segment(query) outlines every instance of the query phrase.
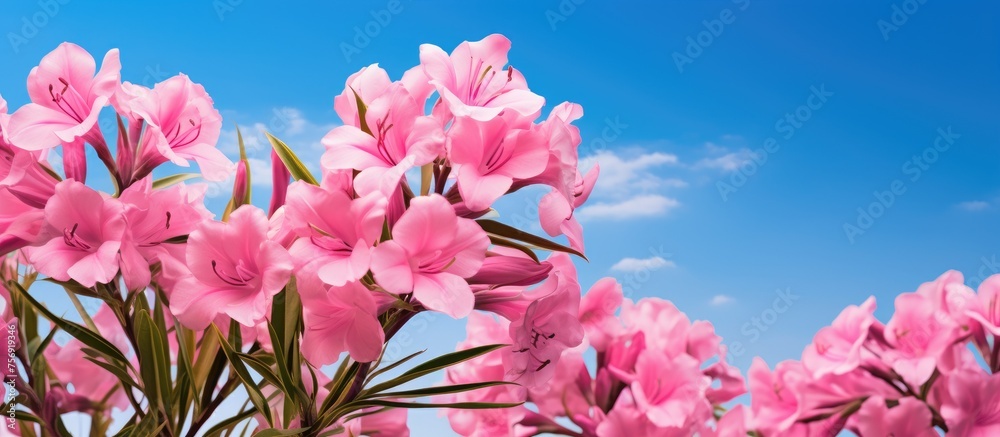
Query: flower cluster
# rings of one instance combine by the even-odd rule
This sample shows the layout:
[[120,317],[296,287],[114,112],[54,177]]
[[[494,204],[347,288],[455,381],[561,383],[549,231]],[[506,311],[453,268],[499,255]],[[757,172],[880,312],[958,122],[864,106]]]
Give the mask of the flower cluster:
[[[58,391],[60,396],[37,396],[25,406],[40,415],[37,424],[59,435],[60,415],[74,410],[92,414],[95,433],[108,430],[112,409],[133,410],[136,429],[172,435],[189,425],[192,434],[208,421],[218,403],[243,383],[262,427],[302,428],[304,434],[346,430],[355,435],[389,423],[403,435],[406,416],[376,408],[404,406],[405,392],[388,390],[406,381],[372,382],[387,342],[417,313],[430,310],[463,319],[477,309],[508,317],[513,348],[505,353],[506,373],[477,383],[543,387],[554,375],[564,351],[581,345],[580,290],[569,254],[582,255],[585,246],[574,214],[593,190],[598,169],[582,175],[578,168],[579,130],[572,125],[583,110],[572,102],[557,105],[541,120],[544,98],[530,91],[522,74],[508,64],[509,39],[492,34],[480,41],[462,43],[450,55],[433,45],[420,46],[420,63],[395,81],[376,63],[350,76],[333,106],[343,123],[323,137],[322,175],[314,177],[289,146],[272,136],[273,191],[267,212],[251,204],[248,161],[240,138],[241,159],[233,163],[217,147],[223,120],[203,87],[181,74],[148,88],[122,81],[118,50],[108,51],[99,70],[93,57],[80,47],[66,42],[44,57],[27,79],[31,101],[8,116],[6,102],[0,100],[0,252],[21,254],[3,280],[18,314],[5,314],[4,320],[45,317],[55,324],[51,331],[29,325],[24,344],[42,344],[47,362],[21,361],[27,375],[49,374],[22,387],[31,394]],[[566,246],[494,220],[498,199],[529,186],[549,187],[539,204],[539,226],[551,237],[566,235]],[[65,288],[81,311],[82,325],[51,314],[27,290],[37,276]],[[233,196],[219,220],[204,205],[205,185],[183,182],[196,177],[218,182],[234,176]],[[105,193],[88,184],[88,155],[98,157],[110,176],[113,189]],[[74,339],[65,344],[37,338],[65,329]],[[97,299],[101,308],[88,315],[78,299]],[[180,174],[171,170],[194,162],[201,172]],[[340,361],[340,368],[332,377],[319,370]],[[534,247],[555,253],[540,261]],[[50,162],[59,152],[62,174]]]
[[820,330],[799,361],[783,361],[771,370],[758,358],[748,372],[752,406],[746,417],[749,425],[764,435],[834,435],[844,429],[866,436],[873,435],[937,436],[942,431],[958,436],[985,436],[1000,433],[1000,400],[998,396],[1000,359],[998,298],[1000,294],[1000,274],[990,277],[975,291],[965,285],[961,273],[950,270],[932,282],[924,283],[914,292],[904,293],[896,297],[894,313],[886,324],[874,318],[875,298],[870,298],[860,305],[845,308],[831,325]]
[[[522,406],[507,409],[451,410],[447,415],[454,430],[464,436],[521,436],[547,433],[574,436],[639,436],[746,435],[742,420],[742,407],[737,407],[720,417],[721,406],[746,392],[744,381],[738,370],[726,362],[726,350],[710,323],[701,321],[692,322],[670,302],[652,297],[635,302],[623,299],[621,286],[610,277],[597,282],[580,301],[569,304],[577,308],[575,319],[564,311],[543,319],[545,323],[530,320],[532,313],[530,309],[519,318],[509,321],[481,313],[470,317],[467,338],[458,349],[466,349],[480,342],[511,342],[512,346],[448,369],[445,382],[455,384],[494,379],[502,375],[524,370],[522,355],[529,352],[543,357],[560,356],[539,384],[522,387],[499,386],[452,396],[453,402],[530,403],[533,409]],[[583,335],[587,341],[576,347],[552,347],[552,342],[561,336],[579,338]],[[592,374],[585,362],[590,349],[596,354],[596,369]],[[571,301],[568,295],[559,300]]]

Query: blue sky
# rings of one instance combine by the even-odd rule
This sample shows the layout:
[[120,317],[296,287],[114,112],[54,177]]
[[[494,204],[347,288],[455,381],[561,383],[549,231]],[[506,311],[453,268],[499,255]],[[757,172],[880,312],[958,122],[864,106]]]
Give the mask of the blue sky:
[[[7,4],[0,22],[7,44],[0,44],[0,91],[14,109],[27,101],[23,79],[44,54],[63,41],[77,42],[99,57],[111,47],[121,48],[124,80],[148,85],[182,71],[205,86],[228,122],[221,147],[233,154],[232,124],[238,123],[247,134],[260,168],[268,154],[258,130],[269,129],[315,161],[320,137],[338,122],[331,105],[350,73],[376,61],[396,77],[418,61],[418,44],[431,42],[449,51],[460,42],[500,31],[514,41],[510,59],[550,107],[566,99],[584,105],[582,154],[601,163],[604,175],[584,216],[590,262],[579,270],[585,287],[606,274],[622,278],[633,297],[657,296],[670,299],[694,318],[711,320],[729,343],[740,342],[744,352],[733,361],[745,369],[755,354],[771,362],[798,356],[815,331],[832,320],[843,307],[875,294],[883,319],[891,314],[892,298],[951,268],[964,271],[971,284],[1000,269],[1000,235],[993,231],[1000,216],[1000,84],[1000,33],[997,4],[984,2],[848,1],[809,5],[751,0],[631,4],[589,1],[504,2],[474,9],[465,2],[359,1],[337,6],[228,0],[174,3],[159,9],[136,1],[106,6],[53,0]],[[447,351],[465,335],[460,323],[438,316],[412,329],[400,346],[403,350]],[[438,435],[448,427],[431,413],[416,413],[414,436]],[[534,216],[523,197],[506,202],[507,218]],[[254,199],[266,205],[268,186],[260,177]],[[221,199],[214,199],[212,210],[221,212]]]

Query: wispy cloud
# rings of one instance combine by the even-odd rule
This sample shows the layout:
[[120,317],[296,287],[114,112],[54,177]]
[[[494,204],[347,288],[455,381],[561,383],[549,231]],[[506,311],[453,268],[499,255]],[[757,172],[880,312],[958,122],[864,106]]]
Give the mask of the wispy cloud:
[[675,169],[680,165],[677,155],[660,152],[649,152],[642,149],[633,148],[614,151],[604,150],[593,155],[582,157],[580,161],[580,167],[584,172],[596,165],[600,165],[600,176],[589,203],[575,214],[582,220],[624,220],[638,218],[662,216],[680,204],[677,200],[663,193],[667,190],[686,187],[688,183],[682,179],[661,175],[667,169]]
[[611,270],[623,272],[632,272],[656,270],[664,268],[673,268],[677,266],[673,261],[667,260],[659,256],[652,257],[643,259],[627,257],[619,261],[611,267]]
[[727,295],[715,295],[710,301],[711,306],[721,306],[733,303],[735,299]]
[[985,210],[990,208],[991,204],[986,201],[966,201],[958,204],[957,207],[960,209],[971,212],[976,212]]
[[706,146],[711,154],[720,154],[719,156],[707,157],[701,159],[695,163],[694,169],[713,169],[728,172],[736,171],[739,167],[753,158],[753,152],[749,149],[745,148],[732,152],[723,147],[717,146],[711,143],[707,143]]
[[640,195],[624,200],[616,202],[595,202],[581,208],[575,214],[582,221],[605,219],[612,220],[622,220],[663,216],[680,205],[678,200],[658,194]]

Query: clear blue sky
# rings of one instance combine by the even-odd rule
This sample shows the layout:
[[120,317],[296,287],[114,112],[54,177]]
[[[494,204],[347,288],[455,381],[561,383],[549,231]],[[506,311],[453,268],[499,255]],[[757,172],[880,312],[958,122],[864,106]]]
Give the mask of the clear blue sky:
[[[9,2],[0,20],[7,44],[0,44],[0,91],[14,109],[27,101],[23,79],[44,54],[64,40],[79,43],[100,58],[107,49],[120,47],[125,80],[149,84],[182,71],[206,86],[230,127],[238,122],[256,142],[259,128],[268,128],[315,160],[320,136],[337,122],[331,104],[349,74],[376,61],[396,76],[418,62],[418,44],[430,42],[450,51],[457,43],[500,31],[513,40],[512,63],[524,72],[532,89],[547,98],[548,107],[568,99],[584,105],[582,152],[601,162],[606,174],[584,215],[590,264],[580,267],[585,287],[605,274],[631,279],[632,295],[669,298],[694,318],[711,320],[728,342],[740,342],[745,352],[733,360],[745,369],[755,354],[771,362],[798,356],[816,330],[833,319],[844,306],[877,296],[882,318],[890,314],[893,297],[951,268],[962,270],[971,281],[1000,268],[1000,234],[995,232],[1000,213],[1000,32],[995,2],[930,2],[850,1],[806,5],[752,0],[634,4],[590,1],[534,2],[509,1],[474,7],[465,2],[350,2],[336,7],[318,3],[220,2],[175,2],[157,8],[137,1],[104,6],[72,1],[47,10],[36,2]],[[415,328],[402,350],[448,351],[464,334],[460,323],[439,316]],[[431,413],[421,413],[414,423],[416,436],[438,435],[448,427]],[[523,197],[506,203],[507,217],[534,215]],[[779,288],[796,297],[789,308],[775,301]],[[255,199],[266,205],[267,184],[258,177]],[[957,139],[934,142],[949,126]],[[228,131],[221,146],[232,154],[232,134]],[[354,39],[366,26],[375,37]],[[221,199],[215,198],[211,207],[221,213]],[[859,207],[877,217],[859,218]],[[261,146],[253,158],[268,159]]]

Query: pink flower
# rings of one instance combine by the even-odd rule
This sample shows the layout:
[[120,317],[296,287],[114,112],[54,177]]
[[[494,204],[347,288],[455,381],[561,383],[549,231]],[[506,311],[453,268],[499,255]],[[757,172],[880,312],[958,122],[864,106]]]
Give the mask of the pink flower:
[[947,389],[951,399],[941,408],[941,413],[949,427],[950,435],[973,437],[987,437],[1000,435],[1000,374],[988,375],[984,372],[960,372],[949,376]]
[[45,207],[46,229],[43,231],[49,240],[40,246],[28,249],[28,258],[38,272],[61,281],[75,280],[88,288],[98,283],[110,283],[119,272],[119,251],[127,229],[123,204],[117,199],[109,198],[77,181],[70,179],[57,184],[53,196]]
[[486,210],[494,202],[510,189],[515,179],[527,179],[538,175],[544,170],[549,151],[544,137],[531,130],[512,129],[502,116],[482,122],[466,117],[457,117],[449,131],[447,147],[451,161],[457,166],[458,188],[467,207],[474,211]]
[[359,282],[351,282],[341,286],[328,287],[318,281],[305,279],[300,280],[298,289],[302,297],[304,332],[302,346],[303,355],[312,363],[318,367],[336,362],[342,352],[347,351],[354,360],[360,362],[374,362],[380,355],[385,338],[378,316],[375,299],[370,291]]
[[[727,402],[747,392],[745,381],[739,369],[729,364],[726,359],[726,346],[720,346],[719,360],[704,369],[703,373],[713,380],[713,385],[707,388],[705,395],[710,403],[717,405]],[[718,384],[714,384],[717,379]]]
[[186,253],[186,261],[193,275],[184,279],[175,289],[171,297],[171,310],[183,324],[193,329],[204,329],[221,313],[246,326],[253,326],[269,313],[272,297],[283,289],[292,274],[293,264],[288,252],[279,244],[267,238],[268,221],[264,211],[250,205],[244,205],[231,214],[229,222],[204,221],[189,236]]
[[595,165],[585,176],[578,176],[572,191],[572,203],[568,200],[558,190],[554,190],[543,197],[539,204],[539,211],[541,226],[550,236],[566,235],[573,249],[583,252],[584,246],[582,232],[582,227],[573,215],[575,209],[580,207],[588,198],[596,184],[599,173],[599,166]]
[[[78,340],[74,339],[61,346],[54,341],[45,349],[44,354],[54,374],[64,384],[73,384],[73,394],[87,398],[96,403],[108,397],[101,409],[109,409],[114,407],[124,411],[128,406],[128,400],[116,376],[86,359],[84,349],[85,345]],[[92,318],[101,335],[128,356],[129,342],[117,318],[109,306],[103,305]]]
[[980,323],[984,329],[994,336],[1000,336],[1000,275],[992,275],[985,280],[979,285],[976,300],[970,306],[968,316]]
[[876,305],[874,297],[870,297],[860,306],[849,306],[840,313],[831,326],[823,328],[816,334],[813,343],[807,346],[803,353],[802,364],[817,378],[830,374],[840,375],[855,370],[861,363],[863,346],[868,337],[869,328],[874,324],[878,323],[873,316]]
[[895,371],[907,382],[916,386],[921,385],[929,379],[937,365],[938,360],[953,344],[959,334],[958,327],[953,320],[944,313],[935,309],[933,302],[920,293],[905,293],[898,296],[895,301],[895,312],[892,318],[885,326],[885,339],[893,348],[885,358]]
[[635,379],[630,386],[637,408],[646,414],[650,421],[661,427],[683,428],[692,421],[697,422],[697,416],[705,415],[703,420],[709,417],[711,409],[704,397],[710,382],[709,378],[702,375],[699,361],[690,356],[681,355],[672,359],[653,350],[648,350],[640,355],[636,364]]
[[[161,164],[168,161],[183,167],[189,166],[189,159],[197,162],[206,181],[223,181],[234,171],[234,165],[216,146],[221,131],[222,119],[211,98],[202,86],[192,82],[188,76],[182,74],[156,84],[154,88],[127,102],[130,112],[147,126],[142,135],[143,143],[138,146],[133,180],[144,177]],[[138,123],[137,119],[129,123]]]
[[120,65],[118,49],[113,49],[106,54],[100,71],[95,74],[96,66],[94,58],[81,47],[70,43],[63,43],[43,58],[39,65],[32,70],[28,77],[28,92],[33,102],[22,107],[12,115],[9,124],[9,139],[16,146],[26,150],[42,150],[51,148],[63,143],[76,143],[95,128],[100,110],[108,104],[120,81]]
[[476,42],[463,42],[449,55],[437,46],[426,44],[420,46],[420,58],[423,71],[437,90],[446,105],[435,105],[435,115],[445,120],[452,115],[459,117],[470,117],[479,121],[488,121],[508,109],[529,121],[537,117],[544,103],[544,98],[530,91],[522,74],[511,67],[502,70],[507,64],[507,54],[511,46],[510,41],[502,35],[494,34]]
[[471,289],[464,279],[474,275],[482,264],[489,241],[485,233],[474,221],[457,217],[450,204],[440,195],[419,196],[411,200],[409,208],[395,224],[392,229],[392,240],[384,242],[376,247],[372,255],[371,269],[379,285],[394,294],[411,293],[428,309],[445,313],[456,318],[466,317],[474,307],[474,297]]
[[151,177],[146,177],[124,190],[119,199],[124,204],[124,213],[128,228],[127,236],[121,247],[121,259],[122,273],[129,290],[143,289],[150,283],[150,273],[149,266],[157,262],[162,262],[165,257],[182,258],[184,246],[179,244],[165,243],[170,239],[187,235],[194,231],[203,221],[211,219],[212,215],[203,205],[204,189],[196,189],[179,183],[164,189],[153,190]]
[[370,407],[360,410],[364,415],[356,419],[349,421],[344,427],[350,431],[348,435],[357,436],[381,436],[410,437],[410,432],[407,423],[407,409],[403,408],[390,408]]
[[529,398],[536,406],[539,412],[547,417],[572,416],[578,414],[587,415],[590,407],[588,399],[591,399],[591,379],[583,359],[582,351],[578,349],[569,349],[564,352],[556,365],[556,370],[552,379],[546,386],[535,388],[529,391]]
[[[891,436],[934,437],[940,435],[932,428],[932,415],[926,404],[913,397],[904,397],[894,401],[899,404],[888,409],[885,399],[880,396],[872,396],[866,400],[852,420],[856,421],[859,435],[866,436]],[[955,435],[969,435],[959,433]]]
[[470,284],[488,285],[492,287],[503,286],[528,286],[533,285],[544,280],[552,269],[552,264],[546,261],[536,262],[519,251],[502,247],[494,247],[487,252],[483,264],[476,274],[467,279]]
[[752,400],[752,407],[754,427],[767,435],[773,434],[779,435],[791,428],[799,418],[800,411],[799,402],[800,390],[808,380],[808,376],[800,362],[784,361],[777,364],[773,372],[769,370],[765,362],[759,358],[755,358],[748,372],[749,388]]
[[[363,82],[365,102],[367,106],[364,123],[358,118],[356,106],[344,103],[345,99],[354,99],[353,91],[345,90],[336,103],[339,114],[355,119],[344,118],[345,125],[333,129],[321,141],[328,148],[322,159],[322,166],[328,170],[352,169],[361,171],[355,182],[359,194],[366,194],[378,190],[388,195],[407,169],[429,163],[442,154],[445,141],[444,133],[440,122],[430,117],[422,115],[422,109],[413,98],[402,83],[390,83],[377,79]],[[359,77],[366,78],[381,69],[376,66],[363,71]]]
[[35,208],[41,209],[53,194],[55,185],[58,181],[47,164],[41,158],[39,152],[29,152],[11,145],[7,137],[9,133],[8,125],[7,102],[0,96],[0,189],[7,189],[10,194],[15,196],[22,202]]
[[708,436],[717,437],[743,437],[748,435],[748,429],[747,424],[749,421],[748,412],[744,405],[736,405],[728,411],[718,420],[716,429],[714,433],[709,433]]
[[0,187],[0,202],[3,206],[0,210],[0,254],[6,254],[34,243],[38,236],[44,221],[44,210],[33,207],[24,203],[16,196],[9,192],[7,188]]
[[340,286],[359,279],[369,271],[372,247],[380,238],[384,222],[386,200],[377,192],[364,197],[355,199],[338,186],[332,178],[325,178],[322,188],[302,182],[295,182],[289,186],[284,224],[300,237],[290,248],[291,254],[301,266],[309,265],[308,270],[318,270],[319,278],[331,285]]
[[624,326],[614,315],[621,305],[623,298],[621,285],[613,278],[603,278],[594,284],[588,292],[583,296],[580,307],[579,319],[585,330],[587,338],[591,345],[599,352],[605,351],[612,339],[624,333]]
[[564,350],[578,346],[583,342],[584,330],[579,321],[580,287],[576,280],[576,272],[568,255],[558,253],[551,256],[549,260],[554,268],[548,279],[539,288],[532,292],[532,296],[538,296],[528,307],[522,318],[510,323],[510,337],[513,342],[512,348],[504,354],[505,364],[514,380],[529,389],[542,386],[547,383],[555,371],[557,363]]

